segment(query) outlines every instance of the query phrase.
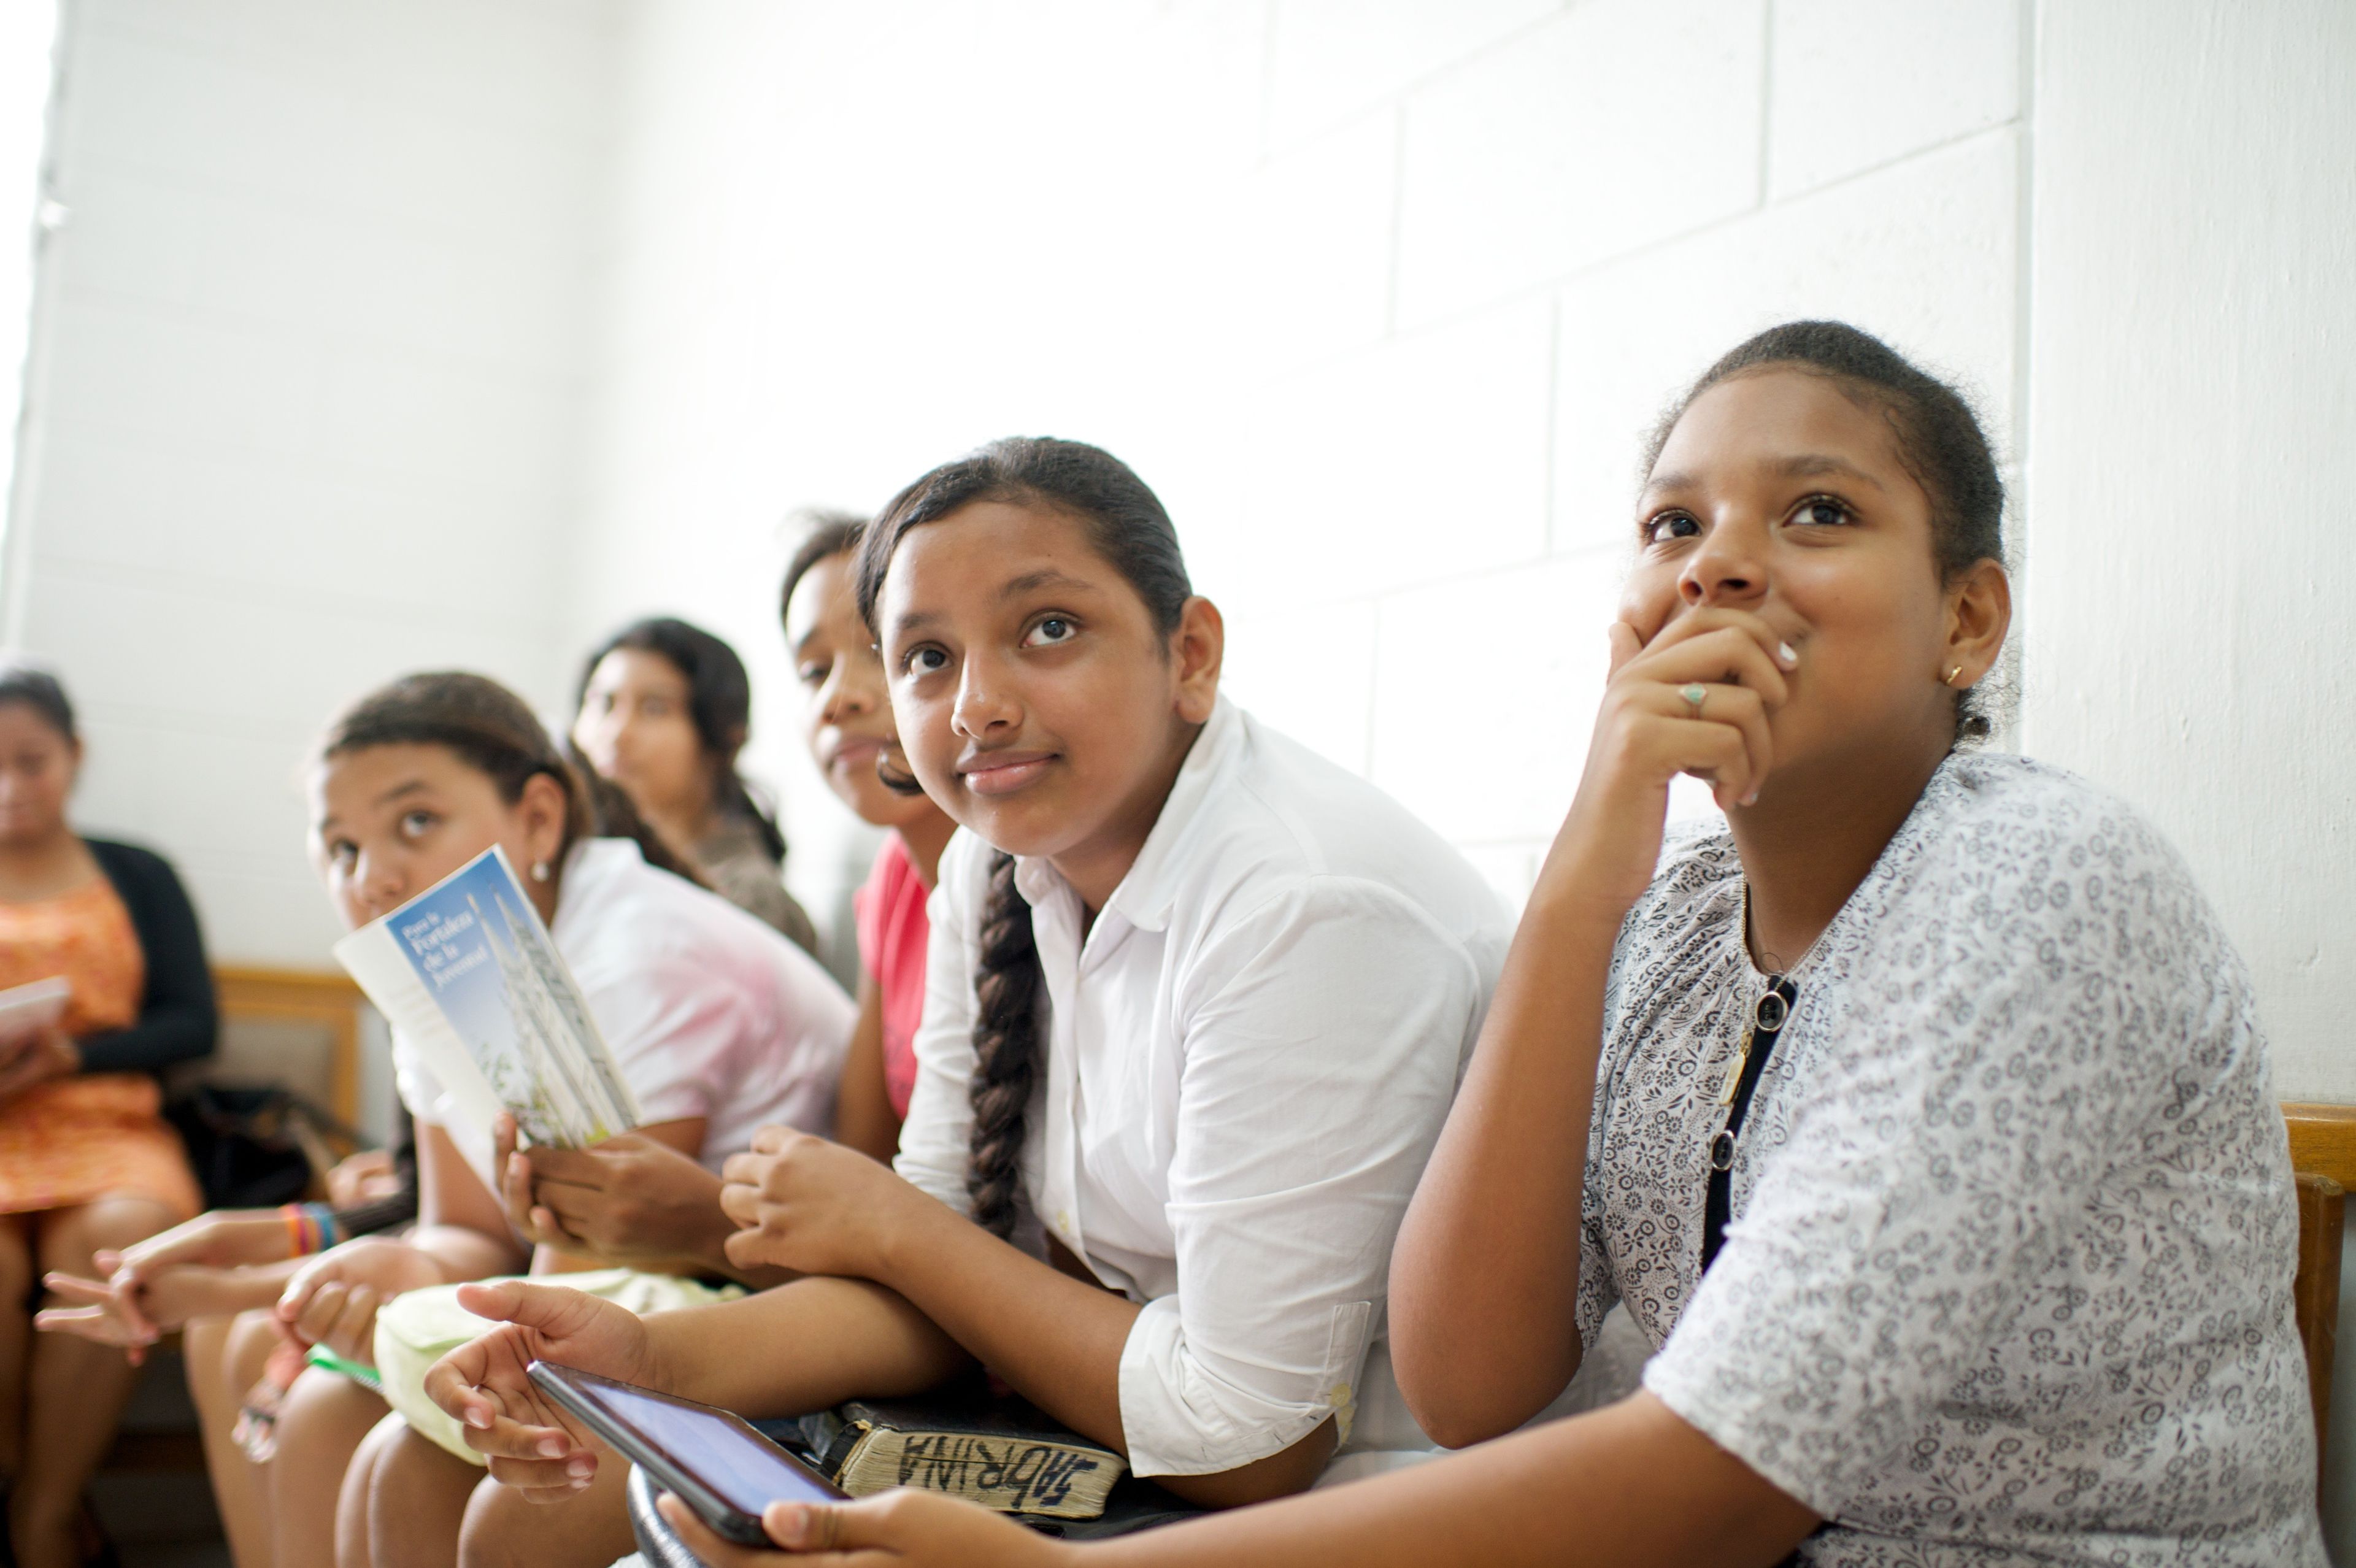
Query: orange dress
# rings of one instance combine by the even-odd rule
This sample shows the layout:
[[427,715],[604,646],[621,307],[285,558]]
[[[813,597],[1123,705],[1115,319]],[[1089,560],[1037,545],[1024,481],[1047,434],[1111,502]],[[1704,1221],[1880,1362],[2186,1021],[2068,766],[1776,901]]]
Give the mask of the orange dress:
[[[161,1117],[158,1082],[145,1072],[80,1073],[43,1083],[0,1106],[0,1213],[34,1212],[76,1206],[108,1194],[134,1194],[165,1202],[180,1218],[193,1216],[203,1204],[178,1136]],[[129,1026],[137,1019],[145,983],[145,959],[129,915],[111,881],[102,874],[90,883],[56,898],[27,903],[0,903],[0,989],[59,976],[72,986],[62,1026],[76,1040]]]

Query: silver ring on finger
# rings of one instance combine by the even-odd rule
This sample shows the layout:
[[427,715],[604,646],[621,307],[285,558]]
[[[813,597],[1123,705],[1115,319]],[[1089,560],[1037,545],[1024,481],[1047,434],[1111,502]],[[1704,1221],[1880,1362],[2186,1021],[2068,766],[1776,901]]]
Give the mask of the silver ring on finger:
[[1679,690],[1678,695],[1688,706],[1691,717],[1697,720],[1703,718],[1704,705],[1708,695],[1708,687],[1698,683],[1686,685]]

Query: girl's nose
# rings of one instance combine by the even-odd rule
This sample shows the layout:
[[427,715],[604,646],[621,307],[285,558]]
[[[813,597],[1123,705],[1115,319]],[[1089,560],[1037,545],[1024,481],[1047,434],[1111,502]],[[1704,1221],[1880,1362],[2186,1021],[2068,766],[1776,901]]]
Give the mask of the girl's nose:
[[1019,723],[1022,709],[1005,682],[995,678],[974,661],[968,662],[951,717],[954,730],[969,738],[980,739],[996,728]]
[[1751,604],[1764,596],[1767,581],[1762,543],[1755,530],[1740,526],[1722,526],[1713,528],[1688,557],[1677,582],[1680,595],[1689,607]]

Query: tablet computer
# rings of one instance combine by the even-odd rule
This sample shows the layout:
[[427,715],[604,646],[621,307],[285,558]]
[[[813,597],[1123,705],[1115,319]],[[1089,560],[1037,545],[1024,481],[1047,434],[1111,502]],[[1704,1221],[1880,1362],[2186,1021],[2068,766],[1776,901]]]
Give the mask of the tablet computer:
[[535,1384],[605,1443],[644,1469],[662,1488],[676,1493],[723,1538],[747,1546],[772,1545],[761,1523],[761,1512],[773,1501],[835,1502],[848,1495],[729,1412],[607,1378],[534,1360],[526,1370]]

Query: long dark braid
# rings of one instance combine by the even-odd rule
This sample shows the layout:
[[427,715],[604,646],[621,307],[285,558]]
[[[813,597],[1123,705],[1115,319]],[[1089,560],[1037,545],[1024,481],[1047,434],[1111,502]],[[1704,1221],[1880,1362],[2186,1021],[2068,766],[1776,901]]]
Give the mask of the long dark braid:
[[[977,502],[994,501],[1050,508],[1083,522],[1094,547],[1137,592],[1165,637],[1177,629],[1193,590],[1172,521],[1158,497],[1132,470],[1103,449],[1073,441],[1020,437],[1001,440],[926,474],[892,500],[861,537],[857,592],[860,612],[873,631],[882,588],[896,547],[910,529],[936,523]],[[1028,1109],[1044,1048],[1042,1035],[1046,1002],[1029,905],[1015,886],[1013,858],[996,854],[982,916],[977,974],[976,1068],[969,1089],[973,1118],[966,1182],[977,1223],[1003,1237],[1012,1232]],[[896,787],[892,772],[879,763],[879,778]]]
[[1027,1114],[1040,1065],[1044,982],[1036,950],[1031,907],[1015,885],[1016,862],[1012,855],[995,853],[980,925],[976,985],[978,1012],[973,1035],[977,1060],[969,1089],[972,1119],[966,1183],[975,1221],[1001,1238],[1011,1235],[1014,1225]]

